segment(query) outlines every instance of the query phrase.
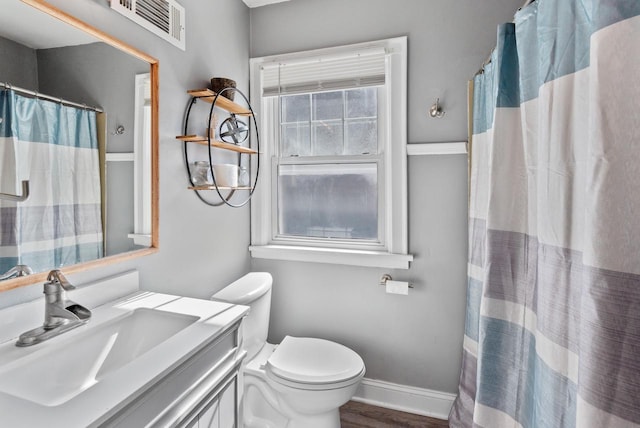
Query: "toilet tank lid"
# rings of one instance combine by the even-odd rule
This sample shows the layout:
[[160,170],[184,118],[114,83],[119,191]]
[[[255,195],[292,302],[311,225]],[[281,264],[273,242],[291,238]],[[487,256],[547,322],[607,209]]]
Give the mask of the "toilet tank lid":
[[222,289],[211,297],[212,299],[235,304],[246,305],[254,301],[269,291],[272,285],[272,277],[270,273],[266,272],[252,272],[245,275]]

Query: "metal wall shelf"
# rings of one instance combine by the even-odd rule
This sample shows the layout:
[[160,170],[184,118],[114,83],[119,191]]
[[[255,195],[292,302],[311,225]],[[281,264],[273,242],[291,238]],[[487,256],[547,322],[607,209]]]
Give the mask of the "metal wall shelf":
[[[221,186],[217,184],[212,163],[214,158],[211,148],[227,150],[237,153],[238,167],[242,165],[242,155],[259,155],[259,142],[257,122],[247,98],[240,90],[233,88],[224,88],[217,93],[209,89],[200,89],[187,91],[191,98],[187,107],[184,124],[184,135],[176,136],[176,139],[183,142],[185,164],[190,183],[189,190],[195,191],[199,199],[210,206],[219,206],[225,204],[232,207],[240,207],[246,204],[253,194],[258,179],[259,169],[259,156],[255,163],[255,178],[251,186],[239,186],[235,187]],[[248,147],[216,140],[206,136],[187,134],[190,114],[193,106],[197,100],[202,100],[211,104],[208,123],[211,123],[215,107],[229,112],[230,117],[239,116],[248,117],[252,121],[255,132],[254,140],[257,150]],[[189,152],[187,147],[191,144],[203,145],[209,147],[209,166],[214,184],[201,186],[194,183],[191,174],[189,158]],[[247,104],[247,108],[223,96],[226,91],[232,91],[239,96]],[[232,203],[231,199],[236,191],[249,191],[248,195],[242,203]],[[199,193],[202,191],[215,191],[220,198],[220,202],[213,202]]]

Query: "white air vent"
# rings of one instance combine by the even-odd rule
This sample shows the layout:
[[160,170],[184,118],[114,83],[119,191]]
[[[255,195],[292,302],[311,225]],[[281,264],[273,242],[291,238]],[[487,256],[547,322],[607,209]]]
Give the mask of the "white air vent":
[[186,50],[185,37],[185,9],[174,0],[111,0],[111,8],[132,20],[148,30],[168,41],[183,50]]

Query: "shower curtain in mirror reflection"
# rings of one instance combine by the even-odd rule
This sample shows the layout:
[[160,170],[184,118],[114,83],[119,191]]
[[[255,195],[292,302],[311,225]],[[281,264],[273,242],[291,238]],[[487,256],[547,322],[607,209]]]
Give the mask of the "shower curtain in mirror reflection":
[[517,13],[515,23],[499,26],[497,47],[490,63],[474,81],[473,140],[471,153],[469,247],[467,310],[459,394],[450,416],[450,427],[523,428],[640,428],[640,0],[539,0]]
[[95,112],[76,108],[49,101],[21,96],[12,90],[0,90],[0,193],[21,194],[21,180],[30,180],[30,196],[25,202],[0,201],[0,274],[19,264],[25,264],[38,272],[99,258],[103,253],[99,156]]

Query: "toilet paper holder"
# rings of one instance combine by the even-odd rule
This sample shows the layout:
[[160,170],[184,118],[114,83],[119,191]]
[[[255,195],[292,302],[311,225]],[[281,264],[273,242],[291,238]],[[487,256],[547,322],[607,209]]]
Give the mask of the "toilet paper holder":
[[[386,286],[387,281],[392,280],[392,279],[391,275],[387,274],[384,274],[380,279],[379,285],[384,286]],[[412,283],[409,283],[408,288],[412,289],[414,288]]]

